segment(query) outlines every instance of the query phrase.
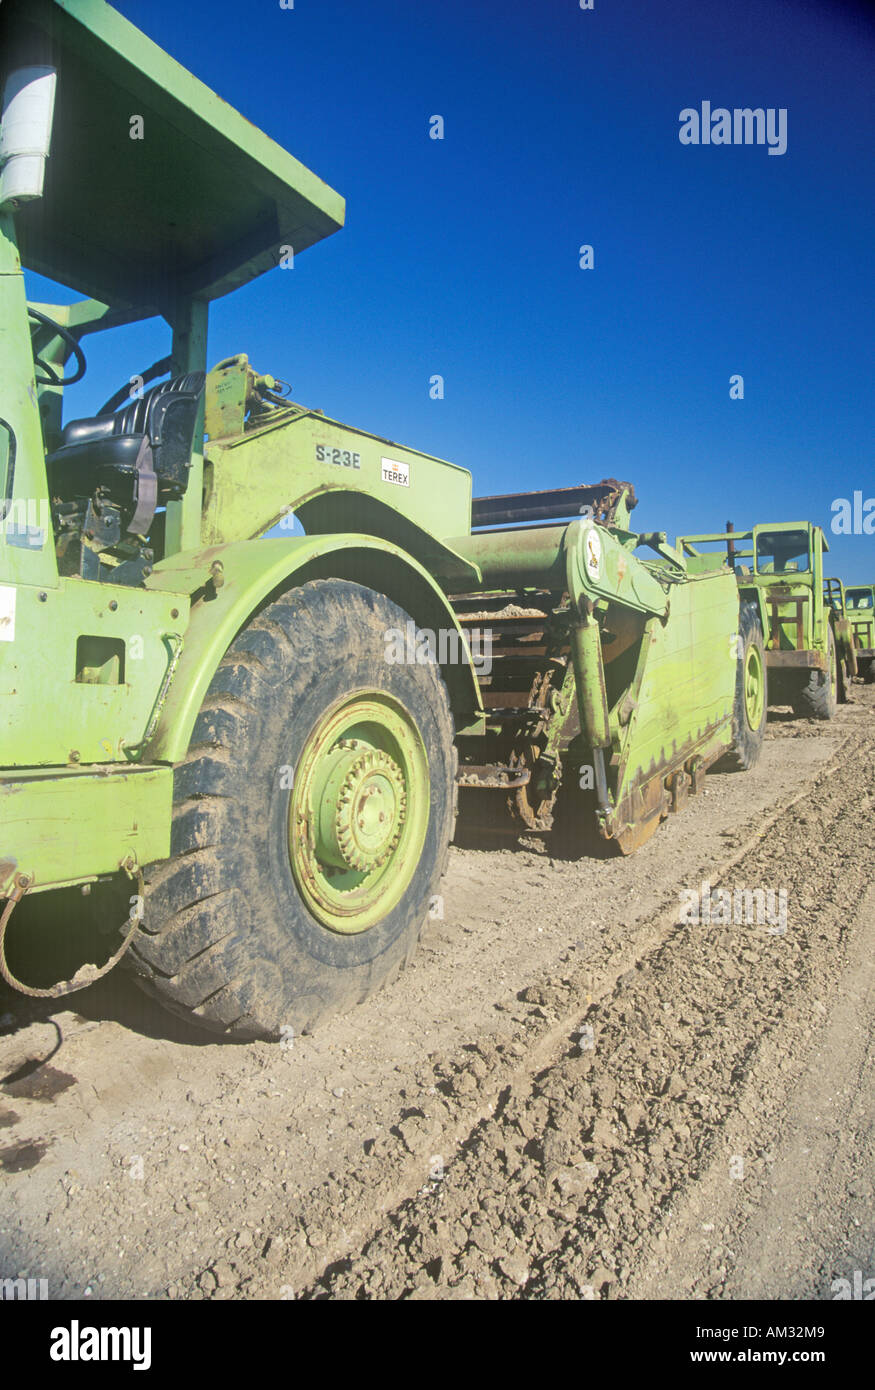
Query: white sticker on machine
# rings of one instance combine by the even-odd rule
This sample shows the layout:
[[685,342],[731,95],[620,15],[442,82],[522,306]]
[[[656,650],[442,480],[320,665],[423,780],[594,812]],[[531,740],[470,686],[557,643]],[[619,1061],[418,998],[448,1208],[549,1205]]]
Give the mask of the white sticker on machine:
[[7,586],[0,586],[0,641],[15,641],[16,588]]
[[584,541],[586,570],[589,577],[592,581],[597,583],[600,579],[601,573],[601,541],[597,532],[590,527],[585,534]]
[[381,461],[382,465],[381,477],[383,481],[406,487],[410,487],[410,466],[406,463],[383,457]]

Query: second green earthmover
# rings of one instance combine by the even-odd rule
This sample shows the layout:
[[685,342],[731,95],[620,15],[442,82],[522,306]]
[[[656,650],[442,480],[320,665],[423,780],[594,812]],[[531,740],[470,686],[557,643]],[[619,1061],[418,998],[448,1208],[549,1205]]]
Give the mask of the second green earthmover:
[[742,601],[753,605],[765,636],[765,656],[768,673],[768,700],[770,705],[790,705],[797,716],[828,720],[834,717],[838,703],[845,700],[856,665],[850,625],[836,605],[831,581],[824,579],[824,553],[830,549],[822,529],[808,521],[761,524],[740,532],[730,525],[725,532],[687,535],[676,542],[683,553],[730,570],[736,577]]

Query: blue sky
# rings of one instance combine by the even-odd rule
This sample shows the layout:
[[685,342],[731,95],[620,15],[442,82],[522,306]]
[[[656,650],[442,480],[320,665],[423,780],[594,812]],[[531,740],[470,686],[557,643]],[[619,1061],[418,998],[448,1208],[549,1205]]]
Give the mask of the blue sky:
[[[833,498],[875,495],[872,443],[873,169],[871,137],[875,29],[863,6],[795,0],[596,0],[593,11],[581,11],[577,0],[404,0],[296,0],[293,11],[267,0],[118,0],[118,9],[347,198],[345,230],[212,308],[210,359],[245,350],[259,368],[291,381],[295,400],[469,467],[478,494],[628,477],[637,487],[639,528],[683,532],[806,517],[829,528]],[[682,146],[678,113],[705,100],[715,106],[787,108],[788,151],[771,157],[764,146]],[[87,341],[92,373],[68,408],[87,414],[127,375],[166,351],[166,333],[154,324]],[[875,535],[832,538],[831,569],[850,581],[875,580]],[[436,372],[445,378],[445,399],[430,400],[427,383]],[[594,245],[594,269],[579,269],[578,246]],[[444,117],[445,140],[428,139],[429,117]],[[744,400],[730,400],[730,376],[744,378]]]

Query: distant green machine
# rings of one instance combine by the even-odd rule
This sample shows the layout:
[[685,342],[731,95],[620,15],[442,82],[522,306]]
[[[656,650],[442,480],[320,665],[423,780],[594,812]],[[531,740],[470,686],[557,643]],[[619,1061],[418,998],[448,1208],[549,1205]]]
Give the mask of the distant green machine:
[[856,663],[860,675],[869,683],[875,682],[875,585],[852,586],[845,590],[845,604],[846,616],[852,629]]
[[[207,306],[342,227],[344,200],[99,0],[5,0],[0,9],[5,100],[0,139],[0,473],[4,502],[0,565],[0,680],[6,716],[0,734],[0,974],[18,989],[52,996],[89,982],[123,955],[145,987],[175,1011],[229,1037],[282,1036],[362,999],[403,967],[437,898],[460,796],[473,820],[554,837],[557,848],[578,855],[592,841],[630,852],[698,787],[709,765],[752,766],[763,738],[766,692],[762,629],[756,606],[741,602],[732,573],[687,560],[661,534],[632,531],[633,487],[622,481],[472,501],[468,471],[293,403],[286,386],[236,355],[207,372]],[[84,337],[157,314],[170,328],[170,355],[128,374],[97,416],[70,419],[63,393],[85,374]],[[68,943],[81,914],[105,930],[101,957],[57,983],[50,954],[27,952],[47,918]],[[27,304],[21,263],[89,297],[68,306]]]
[[[848,686],[857,668],[850,626],[836,604],[842,596],[832,587],[840,582],[824,578],[823,554],[829,547],[821,527],[805,521],[755,525],[751,530],[737,531],[730,523],[725,532],[679,537],[677,545],[685,554],[734,571],[742,600],[755,606],[766,638],[766,663],[768,671],[768,704],[791,705],[796,715],[824,719],[834,718],[838,702],[846,700]],[[701,548],[719,546],[720,552]]]

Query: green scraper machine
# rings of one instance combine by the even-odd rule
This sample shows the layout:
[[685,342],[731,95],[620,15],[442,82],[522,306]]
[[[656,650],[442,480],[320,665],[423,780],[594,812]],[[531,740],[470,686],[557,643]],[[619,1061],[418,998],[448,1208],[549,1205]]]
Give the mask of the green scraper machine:
[[[699,786],[710,765],[749,768],[760,750],[766,707],[764,641],[755,606],[741,602],[734,576],[631,526],[635,491],[623,481],[472,500],[469,471],[295,404],[281,380],[255,370],[244,353],[207,368],[208,305],[341,228],[344,200],[100,0],[5,0],[0,8],[3,114],[0,136],[0,687],[5,714],[0,739],[0,972],[8,985],[50,998],[91,982],[119,959],[168,1008],[227,1037],[277,1037],[363,999],[403,967],[437,898],[455,823],[550,837],[558,854],[633,850]],[[153,316],[166,321],[169,353],[158,364],[126,363],[116,393],[92,416],[71,409],[66,392],[85,374],[88,336]],[[81,296],[69,304],[27,303],[22,265]],[[84,919],[98,935],[74,970],[57,966]]]

